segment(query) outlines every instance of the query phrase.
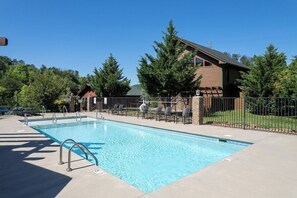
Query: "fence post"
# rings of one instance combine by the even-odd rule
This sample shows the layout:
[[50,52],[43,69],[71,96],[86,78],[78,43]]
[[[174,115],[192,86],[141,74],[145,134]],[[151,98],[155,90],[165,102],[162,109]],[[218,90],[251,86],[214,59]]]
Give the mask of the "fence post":
[[202,125],[203,123],[203,103],[204,101],[202,96],[195,96],[193,97],[192,106],[192,123],[198,125]]

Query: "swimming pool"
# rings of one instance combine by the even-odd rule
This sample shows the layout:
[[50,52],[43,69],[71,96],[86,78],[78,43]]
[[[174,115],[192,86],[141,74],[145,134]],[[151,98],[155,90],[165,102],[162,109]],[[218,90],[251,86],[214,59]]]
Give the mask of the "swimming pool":
[[[152,192],[159,188],[197,171],[227,157],[236,152],[248,146],[250,144],[233,141],[222,142],[215,138],[206,137],[147,127],[105,120],[95,121],[81,122],[31,126],[35,129],[45,134],[60,143],[66,139],[70,138],[85,145],[95,156],[98,159],[99,167],[103,169],[133,186],[145,192]],[[80,155],[82,155],[77,148],[75,152]],[[69,148],[70,144],[65,145]]]

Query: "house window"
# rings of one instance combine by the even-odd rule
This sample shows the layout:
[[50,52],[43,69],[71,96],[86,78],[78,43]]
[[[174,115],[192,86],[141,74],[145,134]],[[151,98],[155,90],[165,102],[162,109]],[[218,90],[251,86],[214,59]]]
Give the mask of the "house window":
[[211,66],[211,63],[207,61],[205,61],[197,57],[194,58],[194,63],[195,65],[206,66]]
[[195,60],[195,64],[197,65],[201,65],[202,67],[203,63],[203,60],[199,58],[196,57]]
[[202,66],[211,66],[211,63],[207,61],[204,61],[204,65]]

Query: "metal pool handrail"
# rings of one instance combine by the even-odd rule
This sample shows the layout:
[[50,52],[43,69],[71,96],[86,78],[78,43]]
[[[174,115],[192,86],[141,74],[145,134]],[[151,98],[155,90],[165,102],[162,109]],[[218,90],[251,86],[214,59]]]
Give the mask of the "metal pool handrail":
[[53,111],[52,118],[53,124],[56,123],[57,123],[56,113],[54,112]]
[[[63,145],[67,142],[73,142],[74,144],[78,143],[72,139],[67,139],[65,140],[64,140],[60,146],[60,149],[59,162],[58,164],[61,165],[65,163],[62,161],[62,155]],[[87,160],[88,158],[87,153],[80,147],[77,147],[85,154],[86,158]]]
[[68,139],[64,140],[60,146],[60,154],[59,163],[57,164],[61,165],[65,163],[62,160],[62,156],[63,146],[66,142],[70,142],[74,143],[70,148],[68,152],[68,169],[67,167],[66,171],[72,171],[71,166],[71,153],[72,149],[76,146],[85,154],[85,157],[88,161],[88,154],[92,156],[95,161],[97,166],[98,166],[98,162],[97,158],[83,145],[84,144],[78,143],[72,139]]
[[66,113],[68,113],[67,107],[64,105],[62,111],[63,111],[63,115],[65,118]]
[[28,124],[28,119],[27,114],[24,114],[24,122],[27,126]]
[[100,119],[104,119],[103,115],[102,114],[102,113],[97,110],[95,110],[96,114],[96,119],[98,119],[98,114],[100,114]]
[[77,110],[76,115],[76,122],[78,118],[79,115],[80,121],[82,120],[82,119],[80,114]]
[[75,144],[71,146],[68,152],[68,168],[65,170],[69,172],[70,171],[72,171],[71,166],[71,150],[76,146],[80,148],[82,147],[88,154],[92,156],[95,161],[97,166],[98,166],[98,161],[96,157],[82,144],[80,143],[75,143]]
[[42,114],[41,114],[44,119],[45,113],[46,115],[46,110],[44,105],[41,106],[42,110]]

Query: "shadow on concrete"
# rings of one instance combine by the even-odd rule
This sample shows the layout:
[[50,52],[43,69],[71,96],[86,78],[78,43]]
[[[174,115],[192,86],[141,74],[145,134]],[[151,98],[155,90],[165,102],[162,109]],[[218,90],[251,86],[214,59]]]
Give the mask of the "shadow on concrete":
[[[24,140],[20,141],[16,135],[23,136],[20,138],[25,138],[26,134],[18,133],[20,134],[9,133],[5,133],[6,137],[8,134],[10,139],[6,141],[7,137],[2,138],[0,132],[0,138],[1,142],[0,149],[0,197],[10,198],[11,197],[41,197],[48,198],[57,196],[60,191],[68,184],[71,178],[61,174],[30,163],[29,162],[35,163],[43,159],[42,155],[43,153],[56,152],[55,150],[49,150],[48,148],[56,147],[59,145],[52,145],[54,142],[50,140]],[[42,151],[42,149],[46,147],[47,147],[47,150]],[[41,134],[35,134],[38,138]],[[41,156],[35,157],[35,156],[41,153]],[[29,137],[33,139],[32,134]],[[20,145],[21,141],[24,144]],[[14,143],[18,145],[11,145]],[[30,156],[32,153],[34,157]]]

